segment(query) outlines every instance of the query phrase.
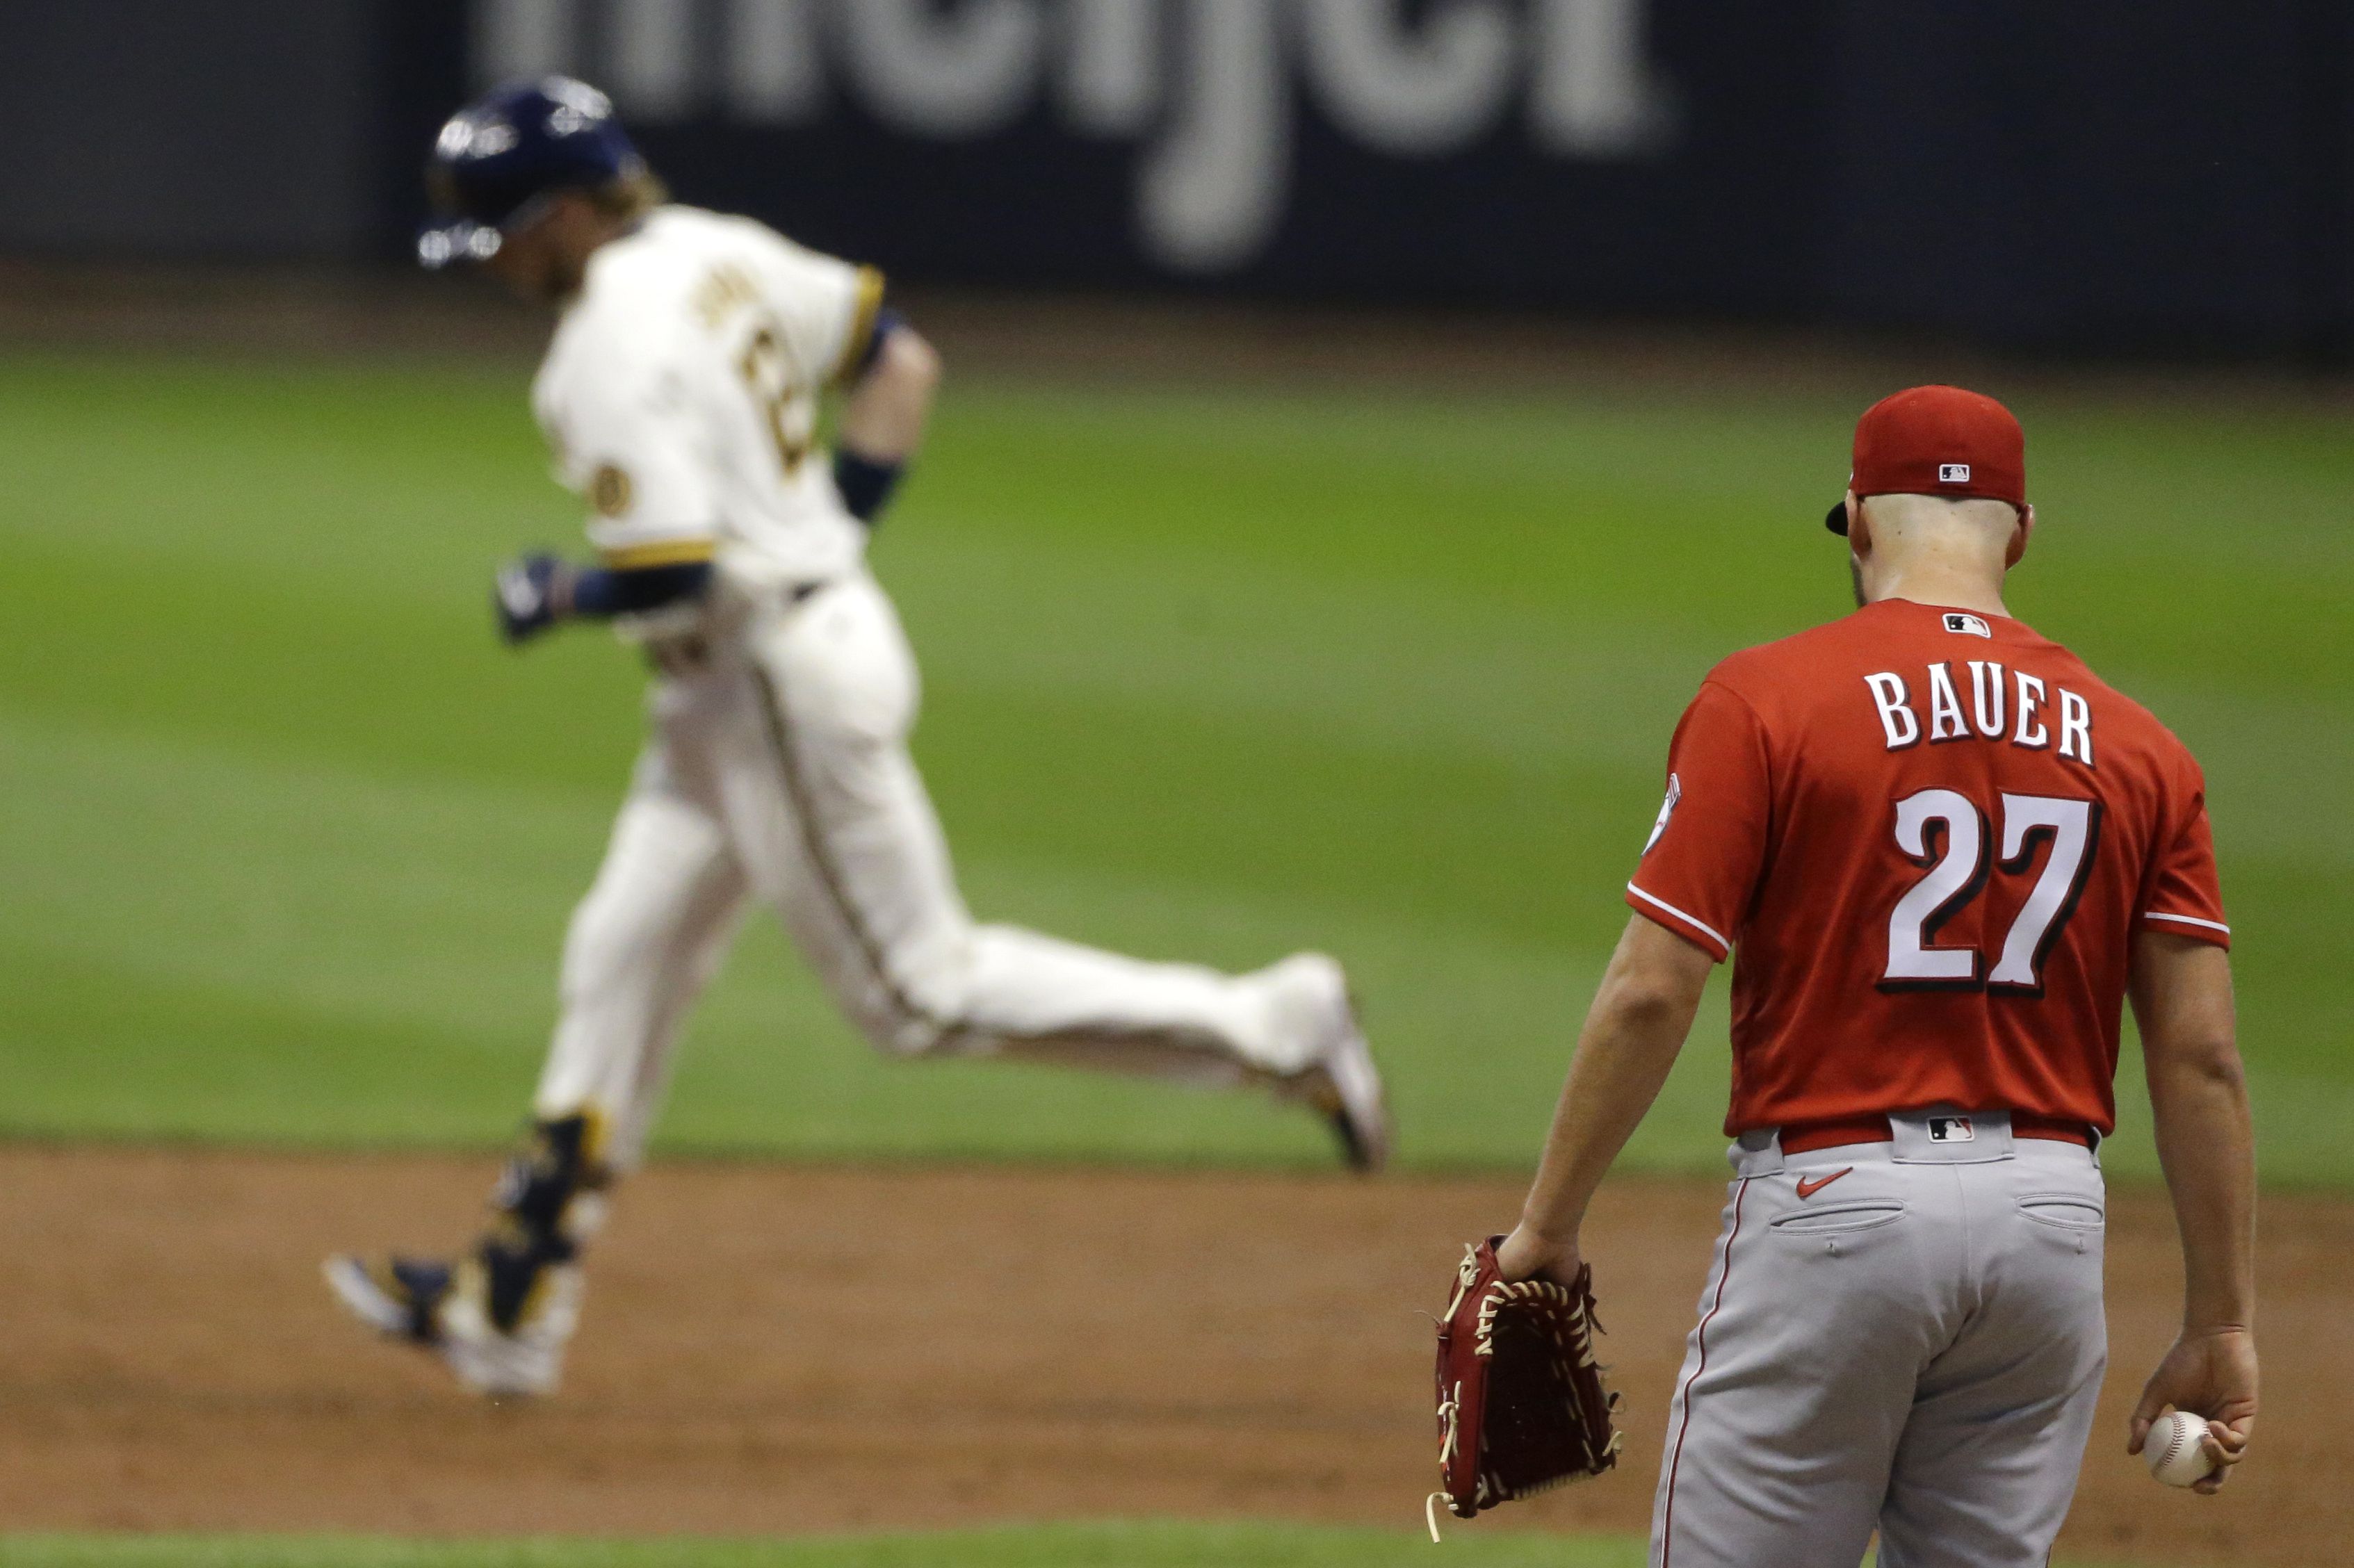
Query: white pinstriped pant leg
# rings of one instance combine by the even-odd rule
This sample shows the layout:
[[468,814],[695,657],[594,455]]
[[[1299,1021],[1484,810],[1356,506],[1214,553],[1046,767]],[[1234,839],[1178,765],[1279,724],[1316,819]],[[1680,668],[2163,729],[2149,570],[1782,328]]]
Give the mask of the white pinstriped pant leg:
[[593,886],[576,911],[566,941],[559,1020],[535,1102],[542,1118],[593,1108],[608,1124],[607,1161],[625,1171],[639,1160],[684,1015],[724,958],[749,895],[775,909],[849,1018],[880,1048],[896,1054],[954,1053],[1004,1055],[1227,1086],[1305,1066],[1310,1042],[1278,1029],[1264,986],[1199,966],[1140,961],[1011,927],[974,925],[957,889],[944,834],[906,746],[917,698],[914,662],[888,601],[868,578],[854,577],[753,631],[748,651],[730,651],[703,673],[662,683],[652,694],[653,731]]
[[754,719],[727,746],[719,787],[730,835],[760,898],[779,908],[794,938],[851,1017],[878,1047],[893,1053],[1002,1054],[1225,1085],[1305,1067],[1313,1041],[1279,1028],[1263,984],[1196,965],[1142,961],[1012,927],[975,925],[957,887],[946,840],[907,744],[918,701],[915,663],[888,599],[863,576],[835,586],[753,635],[748,683]]

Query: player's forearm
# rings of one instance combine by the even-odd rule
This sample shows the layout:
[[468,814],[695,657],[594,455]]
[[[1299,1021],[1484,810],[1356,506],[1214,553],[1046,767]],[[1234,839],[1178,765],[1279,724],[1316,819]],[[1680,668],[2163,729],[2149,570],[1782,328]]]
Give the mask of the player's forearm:
[[879,463],[906,463],[919,447],[943,368],[937,352],[913,329],[903,324],[893,327],[879,346],[871,366],[848,392],[837,432],[837,448]]
[[2174,938],[2143,937],[2137,945],[2132,996],[2143,1042],[2156,1143],[2176,1211],[2185,1260],[2185,1324],[2190,1331],[2251,1324],[2253,1311],[2254,1179],[2252,1124],[2236,1040],[2228,959],[2221,949]]
[[698,598],[708,590],[713,569],[707,561],[634,568],[576,567],[564,578],[566,592],[560,616],[602,619],[652,610],[684,599]]
[[2185,1262],[2185,1328],[2190,1330],[2252,1324],[2254,1307],[2253,1255],[2255,1190],[2251,1118],[2237,1052],[2226,1041],[2217,1052],[2151,1065],[2148,1076],[2158,1150],[2177,1214]]
[[1523,1227],[1553,1242],[1574,1239],[1596,1188],[1660,1091],[1691,1027],[1712,961],[1705,953],[1638,916],[1624,933],[1585,1022],[1522,1221]]
[[493,609],[502,635],[511,644],[520,644],[567,620],[580,618],[604,620],[625,614],[647,612],[678,601],[698,599],[708,591],[713,568],[708,561],[691,561],[633,568],[584,567],[542,553],[516,559],[499,573],[494,582]]
[[871,360],[851,389],[836,435],[832,478],[845,511],[863,524],[876,525],[920,443],[941,371],[938,356],[913,329],[895,320],[883,330]]

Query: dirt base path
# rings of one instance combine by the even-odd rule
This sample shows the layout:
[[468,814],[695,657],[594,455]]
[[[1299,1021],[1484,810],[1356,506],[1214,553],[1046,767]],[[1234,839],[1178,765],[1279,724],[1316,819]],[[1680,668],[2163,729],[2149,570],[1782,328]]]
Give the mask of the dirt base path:
[[[658,1167],[630,1186],[597,1261],[586,1330],[560,1399],[494,1409],[458,1394],[426,1357],[369,1340],[332,1306],[315,1272],[324,1252],[355,1244],[444,1245],[479,1208],[488,1161],[0,1148],[0,1528],[335,1529],[439,1532],[774,1532],[1100,1516],[1268,1516],[1415,1527],[1434,1469],[1426,1398],[1428,1321],[1460,1241],[1511,1213],[1518,1192],[1507,1182],[1011,1170],[832,1170],[716,1165]],[[2281,1198],[2268,1208],[2264,1257],[2268,1400],[2258,1460],[2217,1500],[2163,1491],[2119,1451],[2123,1414],[2177,1311],[2171,1224],[2158,1201],[2131,1193],[2113,1205],[2109,1259],[2115,1367],[2064,1552],[2157,1563],[2337,1563],[2354,1529],[2354,1494],[2324,1442],[2354,1403],[2354,1360],[2343,1339],[2354,1204]],[[1624,1474],[1511,1510],[1517,1527],[1644,1529],[1670,1387],[1702,1278],[1722,1190],[1707,1182],[1627,1181],[1611,1186],[1589,1234],[1630,1432]]]

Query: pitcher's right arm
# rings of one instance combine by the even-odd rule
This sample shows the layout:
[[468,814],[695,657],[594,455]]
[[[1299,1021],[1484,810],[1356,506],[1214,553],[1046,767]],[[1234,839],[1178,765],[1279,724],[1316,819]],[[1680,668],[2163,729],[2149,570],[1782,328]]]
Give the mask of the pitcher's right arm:
[[2168,1404],[2209,1419],[2207,1451],[2216,1468],[2197,1489],[2212,1493],[2244,1455],[2257,1410],[2257,1361],[2253,1339],[2255,1185],[2252,1124],[2236,1036],[2229,959],[2224,949],[2203,940],[2146,930],[2136,935],[2128,991],[2141,1033],[2158,1153],[2175,1209],[2184,1253],[2186,1296],[2181,1334],[2149,1380],[2130,1421],[2128,1452],[2139,1453],[2151,1424]]

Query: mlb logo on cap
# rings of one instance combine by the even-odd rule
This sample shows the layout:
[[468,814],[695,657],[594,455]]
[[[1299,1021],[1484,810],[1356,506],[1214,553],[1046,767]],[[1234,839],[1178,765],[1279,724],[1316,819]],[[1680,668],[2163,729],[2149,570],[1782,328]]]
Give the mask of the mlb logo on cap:
[[[1856,425],[1849,488],[1861,499],[1890,493],[1933,495],[1950,500],[1989,499],[2025,508],[2024,438],[2018,422],[2001,404],[1978,393],[1947,386],[1923,386],[1894,394],[1870,408]],[[1825,516],[1829,531],[1843,535],[1850,530],[1844,502]]]

